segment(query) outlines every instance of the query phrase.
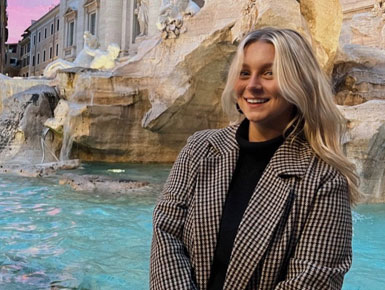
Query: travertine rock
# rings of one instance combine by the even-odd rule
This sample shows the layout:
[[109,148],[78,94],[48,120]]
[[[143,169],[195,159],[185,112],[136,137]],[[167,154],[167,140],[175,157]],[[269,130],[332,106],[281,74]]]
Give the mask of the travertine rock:
[[49,80],[41,79],[30,79],[14,78],[10,78],[3,75],[0,78],[0,113],[2,112],[3,108],[3,102],[9,97],[16,94],[26,90],[34,86],[41,85],[50,85],[50,81]]
[[54,175],[57,171],[62,170],[69,170],[78,168],[81,165],[80,160],[71,160],[67,161],[63,161],[46,163],[34,164],[0,164],[0,174],[8,174],[26,177],[45,177]]
[[357,166],[358,172],[361,177],[361,189],[364,194],[363,198],[361,202],[375,203],[376,202],[385,202],[385,113],[385,101],[378,101],[369,101],[361,105],[340,107],[341,111],[348,120],[349,131],[345,141],[344,147],[348,156]]
[[[88,160],[150,162],[172,162],[190,134],[198,130],[226,126],[229,122],[222,112],[220,97],[225,84],[228,67],[235,51],[237,42],[249,31],[266,25],[292,28],[300,31],[309,39],[313,38],[315,49],[326,70],[332,61],[337,43],[338,35],[337,28],[341,21],[338,1],[327,0],[327,5],[314,4],[310,1],[301,1],[301,6],[297,1],[287,0],[280,1],[262,0],[212,0],[206,2],[202,9],[193,17],[183,18],[183,26],[187,30],[177,38],[160,41],[160,36],[142,42],[138,50],[138,56],[130,59],[119,65],[112,74],[104,73],[66,71],[59,73],[56,80],[61,96],[71,103],[83,105],[83,109],[71,114],[67,127],[74,143],[70,156]],[[326,22],[333,23],[328,31],[318,27]],[[306,17],[302,16],[301,11],[306,11]],[[325,21],[318,20],[325,16]]]
[[336,58],[333,73],[333,78],[336,95],[336,100],[339,105],[355,105],[360,104],[369,100],[385,100],[385,51],[374,48],[351,44],[346,44],[340,50]]
[[105,195],[125,195],[129,194],[132,195],[141,194],[138,190],[150,184],[147,182],[130,180],[126,179],[115,179],[110,177],[93,175],[84,175],[66,174],[59,180],[59,184],[64,185],[68,184],[75,190],[77,191],[93,193],[99,193]]
[[[55,161],[52,155],[48,154],[48,152],[56,151],[51,146],[50,138],[45,138],[47,133],[44,129],[43,125],[46,120],[51,117],[58,101],[58,97],[55,90],[51,87],[47,86],[36,86],[8,98],[4,102],[4,107],[3,111],[0,115],[0,163],[5,163],[9,162],[22,164],[37,163]],[[43,148],[48,150],[46,156]],[[42,160],[44,155],[47,160]]]
[[342,24],[342,8],[338,0],[324,0],[320,1],[308,0],[301,0],[300,3],[301,12],[306,20],[311,32],[313,44],[319,61],[326,71],[330,73],[332,71],[334,58],[337,52],[340,32]]

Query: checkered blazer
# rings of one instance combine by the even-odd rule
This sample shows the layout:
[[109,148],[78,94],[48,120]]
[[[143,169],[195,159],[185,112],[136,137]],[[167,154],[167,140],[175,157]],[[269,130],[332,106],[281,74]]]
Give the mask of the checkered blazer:
[[[223,289],[341,289],[344,275],[350,267],[352,254],[351,246],[352,230],[351,211],[347,194],[347,181],[340,173],[315,156],[307,142],[299,139],[293,140],[287,139],[275,153],[260,179],[245,211],[236,236]],[[222,210],[239,154],[239,148],[235,138],[236,126],[231,126],[223,129],[200,131],[190,137],[187,144],[181,152],[171,171],[162,195],[154,211],[150,274],[150,284],[152,290],[189,289],[206,289],[220,225]]]

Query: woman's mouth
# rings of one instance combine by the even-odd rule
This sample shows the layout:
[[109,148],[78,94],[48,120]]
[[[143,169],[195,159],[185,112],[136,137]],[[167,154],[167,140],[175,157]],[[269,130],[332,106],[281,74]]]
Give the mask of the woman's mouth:
[[263,98],[245,98],[246,102],[250,104],[258,104],[267,103],[265,102],[269,101],[269,99]]

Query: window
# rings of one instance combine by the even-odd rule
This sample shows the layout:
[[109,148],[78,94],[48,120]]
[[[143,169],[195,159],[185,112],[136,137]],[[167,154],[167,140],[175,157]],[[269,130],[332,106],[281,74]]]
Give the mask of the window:
[[52,59],[52,47],[50,47],[49,52],[49,58]]
[[35,66],[35,56],[33,56],[32,59],[32,66]]
[[37,57],[37,65],[39,65],[40,61],[40,55],[38,52]]
[[90,14],[89,13],[88,29],[91,33],[91,34],[95,35],[96,33],[96,14],[95,12]]
[[54,32],[54,25],[52,22],[51,27],[50,34],[52,35]]
[[44,34],[45,36],[43,37],[47,38],[47,28],[44,29]]
[[13,54],[17,52],[17,46],[13,45],[9,46],[9,48],[8,52],[10,53],[14,53]]
[[46,52],[44,49],[43,54],[43,62],[47,61],[46,60]]
[[59,20],[58,18],[56,26],[57,31],[59,31],[59,22],[60,24]]
[[39,32],[38,35],[38,42],[42,41],[41,40],[41,32]]
[[59,50],[59,46],[60,45],[56,44],[56,56],[58,56]]
[[21,49],[20,56],[23,56],[24,52],[24,46],[21,46]]
[[15,58],[10,58],[10,65],[15,66],[17,65],[17,59]]
[[27,45],[27,53],[31,52],[30,51],[31,45],[29,42]]
[[67,42],[67,46],[73,46],[74,44],[74,23],[75,25],[74,21],[73,21],[69,23],[68,28]]
[[33,43],[35,46],[36,42],[36,35],[34,35],[33,38]]
[[30,63],[30,58],[27,56],[26,60],[27,64],[28,67]]

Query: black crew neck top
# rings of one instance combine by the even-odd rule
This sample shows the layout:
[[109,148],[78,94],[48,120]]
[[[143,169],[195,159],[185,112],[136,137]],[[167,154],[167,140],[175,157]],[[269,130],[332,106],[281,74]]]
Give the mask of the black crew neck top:
[[208,285],[208,290],[222,290],[234,242],[238,228],[249,201],[264,170],[275,152],[284,140],[283,135],[270,140],[262,142],[249,142],[248,133],[249,135],[249,122],[246,118],[239,127],[236,133],[236,139],[240,148],[239,156],[223,209],[218,237]]

